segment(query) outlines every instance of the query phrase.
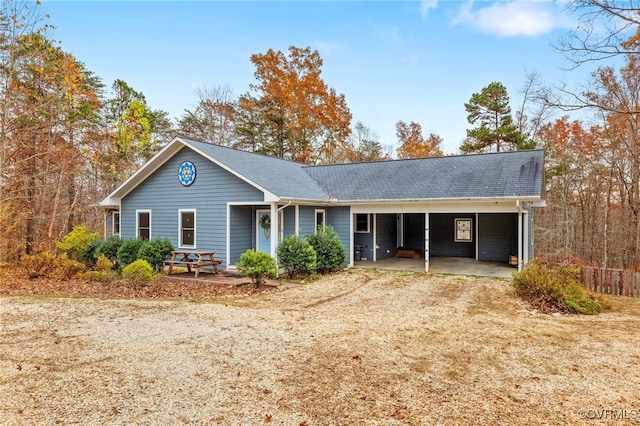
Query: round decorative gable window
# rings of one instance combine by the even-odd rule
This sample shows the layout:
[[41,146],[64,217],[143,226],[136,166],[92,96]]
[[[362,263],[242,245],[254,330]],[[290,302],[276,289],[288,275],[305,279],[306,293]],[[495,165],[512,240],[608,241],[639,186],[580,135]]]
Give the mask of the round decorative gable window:
[[196,169],[193,163],[189,161],[185,161],[179,166],[178,176],[180,183],[184,186],[190,186],[195,181],[196,175]]

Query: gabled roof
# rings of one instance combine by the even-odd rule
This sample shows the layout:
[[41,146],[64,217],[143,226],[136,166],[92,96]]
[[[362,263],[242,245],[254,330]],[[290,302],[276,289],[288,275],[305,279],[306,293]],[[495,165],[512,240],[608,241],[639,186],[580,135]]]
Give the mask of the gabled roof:
[[188,146],[201,153],[258,188],[265,190],[279,198],[292,199],[326,200],[328,197],[323,188],[306,173],[303,164],[264,155],[212,144],[181,138]]
[[313,166],[184,138],[176,138],[164,148],[99,204],[103,206],[118,205],[119,201],[174,155],[186,146],[263,192],[267,201],[292,200],[326,202],[331,200],[341,202],[475,199],[504,198],[538,200],[544,198],[544,155],[542,150],[534,150],[415,159]]

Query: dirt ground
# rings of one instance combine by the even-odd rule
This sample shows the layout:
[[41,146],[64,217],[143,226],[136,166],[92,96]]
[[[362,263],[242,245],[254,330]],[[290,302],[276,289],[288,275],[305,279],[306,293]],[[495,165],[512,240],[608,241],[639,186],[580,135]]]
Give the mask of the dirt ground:
[[[205,289],[219,284],[188,281],[154,282],[155,289],[97,291],[87,282],[65,292],[51,283],[42,284],[50,290],[39,291],[35,283],[17,283],[3,277],[0,287],[0,423],[7,425],[78,424],[89,425],[263,425],[423,425],[640,424],[640,302],[630,298],[611,298],[614,309],[598,316],[543,315],[529,309],[511,294],[510,280],[366,270],[350,270],[291,288],[275,287],[254,294],[241,285],[227,287],[228,291]],[[77,288],[87,286],[86,296]]]

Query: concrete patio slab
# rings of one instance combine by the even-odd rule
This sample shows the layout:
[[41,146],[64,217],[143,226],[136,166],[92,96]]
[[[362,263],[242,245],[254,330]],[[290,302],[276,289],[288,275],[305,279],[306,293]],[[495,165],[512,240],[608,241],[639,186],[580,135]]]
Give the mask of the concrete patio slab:
[[[430,260],[429,272],[436,274],[468,275],[505,278],[511,278],[513,273],[517,272],[517,268],[511,266],[506,262],[497,262],[477,261],[473,258],[455,257],[431,257]],[[417,272],[425,272],[424,258],[386,258],[375,262],[369,261],[358,261],[354,262],[354,267],[365,269],[372,269],[397,270]]]

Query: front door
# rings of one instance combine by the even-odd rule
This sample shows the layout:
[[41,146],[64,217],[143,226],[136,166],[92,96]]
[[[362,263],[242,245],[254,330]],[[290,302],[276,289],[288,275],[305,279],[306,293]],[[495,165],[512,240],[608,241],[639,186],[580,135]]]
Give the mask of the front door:
[[257,210],[257,230],[256,228],[257,240],[256,244],[257,248],[257,251],[268,253],[270,254],[271,244],[271,221],[270,210]]

